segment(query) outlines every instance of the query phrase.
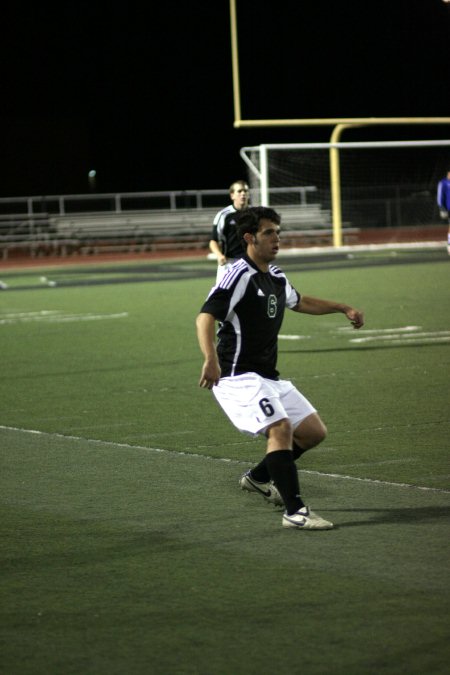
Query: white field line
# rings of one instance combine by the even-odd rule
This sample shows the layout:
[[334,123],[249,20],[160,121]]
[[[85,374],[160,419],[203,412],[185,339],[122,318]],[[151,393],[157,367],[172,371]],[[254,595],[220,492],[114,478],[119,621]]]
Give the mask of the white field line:
[[392,341],[392,342],[387,344],[398,345],[407,345],[411,344],[418,345],[422,345],[420,344],[426,345],[432,343],[450,343],[450,333],[449,336],[445,337],[425,338],[411,341],[401,340]]
[[[251,463],[239,460],[234,460],[227,458],[218,458],[200,454],[180,451],[169,450],[161,448],[157,448],[106,441],[56,433],[45,432],[38,430],[26,429],[0,425],[0,430],[9,431],[28,434],[32,434],[55,438],[86,442],[91,444],[114,448],[124,448],[128,450],[143,450],[148,452],[161,453],[166,453],[171,455],[195,458],[215,462],[222,462],[231,464],[251,466]],[[300,473],[338,479],[362,482],[371,484],[414,489],[425,491],[450,494],[450,490],[439,488],[420,486],[404,483],[400,483],[375,479],[363,478],[340,474],[322,472],[310,470],[300,470]]]
[[[349,339],[349,343],[359,344],[382,341],[395,345],[418,344],[424,344],[436,342],[450,342],[450,331],[419,332],[422,326],[404,326],[397,328],[375,329],[362,329],[358,331],[358,337]],[[350,331],[354,330],[351,326],[346,326],[331,330],[330,333],[348,337]],[[279,339],[292,341],[312,338],[308,335],[288,335],[279,335]]]
[[[365,329],[363,328],[358,330],[358,334],[381,334],[392,333],[409,332],[421,330],[422,326],[406,326],[397,328],[375,329]],[[343,327],[338,327],[336,331],[343,332],[353,332],[355,329],[351,326],[345,326]]]
[[444,249],[447,243],[445,239],[444,241],[424,242],[413,242],[378,244],[368,244],[346,245],[342,246],[337,249],[333,246],[325,247],[291,248],[281,249],[279,253],[279,257],[286,256],[306,256],[311,255],[329,253],[331,258],[332,254],[341,253],[352,253],[357,252],[380,251],[392,250],[391,255],[396,256],[396,250]]
[[450,331],[438,331],[434,332],[419,332],[407,334],[403,333],[396,333],[381,335],[374,335],[365,337],[351,338],[349,342],[356,343],[361,343],[373,341],[396,341],[400,340],[404,341],[413,342],[419,339],[423,340],[424,339],[432,341],[445,339],[450,339]]
[[301,470],[301,473],[335,478],[369,483],[372,484],[376,484],[407,488],[414,488],[418,490],[427,491],[438,492],[450,494],[450,490],[445,489],[411,485],[406,483],[401,483],[358,477],[340,474],[321,472],[310,470]]
[[128,312],[115,313],[109,314],[59,314],[55,311],[46,311],[42,312],[35,312],[4,315],[0,319],[0,325],[8,325],[22,323],[44,321],[48,323],[56,323],[99,320],[123,318],[128,317]]
[[54,315],[58,314],[59,310],[41,310],[39,311],[17,312],[13,312],[2,314],[3,317],[8,318],[14,318],[43,316]]

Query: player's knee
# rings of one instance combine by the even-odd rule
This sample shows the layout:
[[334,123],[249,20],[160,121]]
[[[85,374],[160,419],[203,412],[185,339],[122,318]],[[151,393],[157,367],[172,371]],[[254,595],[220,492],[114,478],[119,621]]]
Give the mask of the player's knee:
[[314,445],[317,445],[322,442],[326,438],[327,434],[327,429],[325,425],[320,420],[320,424],[315,431],[314,438]]
[[276,441],[282,447],[290,447],[291,441],[292,443],[293,429],[292,424],[288,418],[285,418],[276,422],[266,429],[266,435],[269,441]]
[[327,437],[327,428],[318,415],[313,415],[298,426],[294,433],[294,440],[298,446],[304,450],[308,450],[320,444]]

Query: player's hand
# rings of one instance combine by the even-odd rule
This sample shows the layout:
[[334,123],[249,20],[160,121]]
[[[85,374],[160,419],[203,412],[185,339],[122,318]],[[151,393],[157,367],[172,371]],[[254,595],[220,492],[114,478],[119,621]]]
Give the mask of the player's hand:
[[355,329],[361,328],[364,324],[364,313],[359,310],[351,309],[346,312],[347,317],[352,324]]
[[199,386],[203,388],[212,389],[214,385],[217,385],[220,379],[221,371],[219,364],[216,362],[212,362],[206,361],[203,366],[201,376],[199,382]]
[[448,215],[448,211],[444,209],[441,209],[440,211],[440,215],[441,219],[447,219],[449,214]]

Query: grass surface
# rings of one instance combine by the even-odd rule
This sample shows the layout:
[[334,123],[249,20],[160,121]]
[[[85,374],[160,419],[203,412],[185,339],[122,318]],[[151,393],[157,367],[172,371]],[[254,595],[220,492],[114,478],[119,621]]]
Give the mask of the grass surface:
[[[447,258],[394,260],[365,254],[348,261],[285,261],[290,279],[300,292],[348,302],[366,309],[365,331],[346,331],[343,316],[310,317],[287,313],[280,342],[279,367],[319,409],[330,433],[325,443],[302,458],[299,475],[305,500],[337,526],[330,532],[294,532],[281,529],[282,512],[237,489],[237,477],[263,454],[264,443],[237,433],[218,409],[210,393],[198,388],[201,360],[194,332],[194,319],[213,281],[214,266],[204,262],[176,263],[139,270],[134,266],[1,273],[10,289],[0,294],[0,339],[2,350],[0,441],[2,468],[0,482],[2,507],[1,672],[8,675],[137,673],[222,675],[282,674],[448,673],[448,530],[450,502],[448,422],[450,331]],[[39,277],[54,275],[56,287],[46,287]]]

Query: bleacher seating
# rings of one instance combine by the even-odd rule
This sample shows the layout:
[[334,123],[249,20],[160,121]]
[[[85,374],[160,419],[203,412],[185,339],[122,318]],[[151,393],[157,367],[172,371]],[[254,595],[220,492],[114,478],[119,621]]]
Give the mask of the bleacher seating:
[[[136,252],[185,249],[208,249],[213,220],[218,208],[200,208],[155,209],[144,211],[77,213],[65,215],[54,215],[44,214],[28,216],[22,214],[15,216],[0,216],[0,249],[5,260],[12,252],[25,251],[32,256],[85,254],[105,252]],[[304,204],[300,205],[275,207],[282,215],[283,243],[291,245],[306,243],[332,243],[332,230],[329,211],[322,209],[319,204]],[[358,228],[345,228],[344,236],[356,235]]]
[[151,251],[167,248],[207,248],[212,227],[212,222],[217,209],[177,209],[175,210],[155,210],[143,212],[88,214],[55,217],[51,219],[52,228],[61,238],[77,242],[77,248],[79,253],[96,253],[109,250]]

